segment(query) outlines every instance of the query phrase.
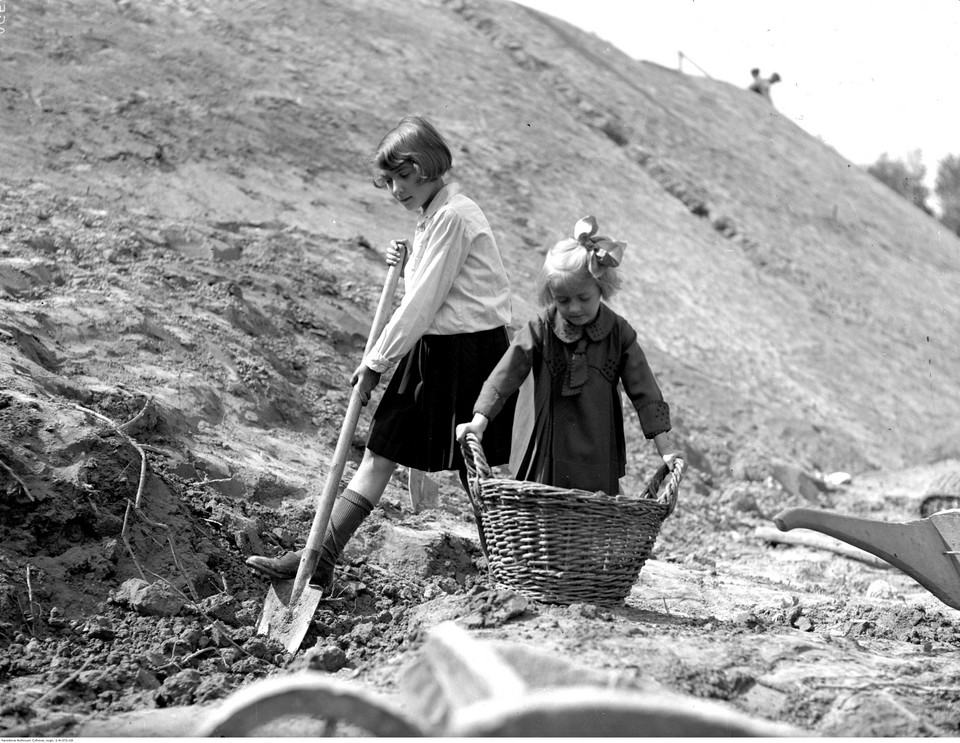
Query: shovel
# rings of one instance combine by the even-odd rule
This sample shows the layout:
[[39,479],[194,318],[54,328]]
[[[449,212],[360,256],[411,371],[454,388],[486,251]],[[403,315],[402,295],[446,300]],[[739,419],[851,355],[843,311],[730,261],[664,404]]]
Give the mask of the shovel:
[[[305,548],[302,552],[297,574],[293,580],[275,581],[268,592],[257,628],[257,634],[267,635],[283,643],[290,654],[297,653],[322,596],[322,591],[307,585],[319,561],[320,550],[337,496],[340,482],[363,405],[358,389],[353,387],[339,437]],[[402,253],[398,262],[389,268],[366,344],[365,356],[373,346],[387,322],[393,298],[404,262]]]

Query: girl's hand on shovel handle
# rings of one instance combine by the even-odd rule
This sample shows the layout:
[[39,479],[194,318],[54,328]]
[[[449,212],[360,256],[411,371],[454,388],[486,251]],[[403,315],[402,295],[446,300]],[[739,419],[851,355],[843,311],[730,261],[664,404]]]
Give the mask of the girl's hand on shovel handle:
[[361,401],[364,406],[368,403],[372,392],[380,382],[381,374],[371,369],[364,364],[360,364],[355,371],[350,380],[351,385],[356,387],[360,397]]
[[389,247],[387,249],[385,258],[388,265],[392,266],[405,261],[409,250],[407,241],[404,238],[399,240],[392,240]]

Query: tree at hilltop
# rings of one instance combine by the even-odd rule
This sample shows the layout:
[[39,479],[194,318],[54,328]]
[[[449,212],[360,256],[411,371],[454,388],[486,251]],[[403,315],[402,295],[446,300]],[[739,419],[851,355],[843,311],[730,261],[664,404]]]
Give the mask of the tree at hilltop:
[[929,215],[933,213],[927,202],[930,195],[930,190],[923,182],[926,175],[926,168],[922,161],[922,152],[918,149],[908,154],[906,162],[902,160],[892,158],[886,153],[881,154],[875,163],[866,169],[869,173],[893,190],[911,201]]
[[934,189],[941,205],[941,222],[953,232],[960,235],[960,155],[947,155],[939,163]]

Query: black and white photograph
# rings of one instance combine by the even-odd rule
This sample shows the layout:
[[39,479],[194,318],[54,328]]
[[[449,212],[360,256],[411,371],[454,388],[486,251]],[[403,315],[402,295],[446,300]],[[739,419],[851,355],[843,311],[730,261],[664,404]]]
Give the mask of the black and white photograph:
[[0,0],[0,740],[378,737],[393,738],[954,738],[960,736],[960,93],[960,0],[635,0]]

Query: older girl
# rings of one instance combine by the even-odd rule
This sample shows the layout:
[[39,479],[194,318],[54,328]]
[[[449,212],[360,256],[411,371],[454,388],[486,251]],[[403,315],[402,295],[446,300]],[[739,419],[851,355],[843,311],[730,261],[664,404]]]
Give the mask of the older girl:
[[[460,192],[460,185],[443,180],[453,161],[450,149],[436,128],[423,117],[405,117],[381,140],[374,157],[376,186],[387,190],[393,199],[418,218],[412,248],[404,268],[405,295],[378,340],[352,375],[351,384],[357,386],[365,405],[384,373],[397,365],[375,413],[362,461],[351,481],[335,502],[312,584],[329,589],[337,560],[348,540],[379,501],[398,463],[422,471],[458,470],[466,488],[465,464],[455,437],[456,422],[470,416],[480,386],[508,346],[507,330],[512,309],[509,283],[491,227],[479,206]],[[294,578],[301,554],[292,551],[276,559],[253,555],[246,563],[273,579]],[[504,399],[501,422],[488,447],[491,465],[508,462],[513,401]],[[393,265],[401,259],[400,242],[394,241],[387,253],[387,263]]]

